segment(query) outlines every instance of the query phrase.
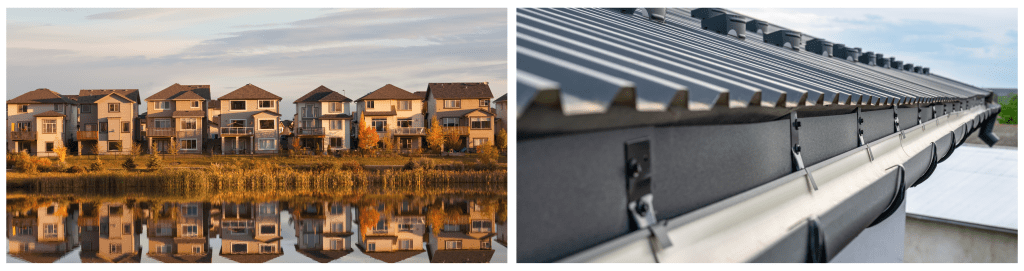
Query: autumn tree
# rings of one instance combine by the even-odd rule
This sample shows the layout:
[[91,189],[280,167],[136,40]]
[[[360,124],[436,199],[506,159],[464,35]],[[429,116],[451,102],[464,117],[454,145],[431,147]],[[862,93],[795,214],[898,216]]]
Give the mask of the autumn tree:
[[495,163],[500,154],[496,148],[488,141],[477,147],[477,151],[479,155],[480,162],[487,164]]
[[389,151],[394,150],[395,148],[395,139],[391,132],[386,132],[383,137],[382,136],[380,140],[383,144],[383,149]]
[[446,131],[445,136],[445,145],[449,148],[447,149],[456,150],[462,143],[462,141],[459,134],[457,130],[453,129]]
[[376,147],[381,138],[374,127],[366,125],[366,122],[361,122],[358,136],[359,142],[359,148],[363,150],[370,150]]
[[445,142],[444,134],[435,115],[431,119],[431,124],[426,133],[426,138],[428,145],[430,149],[436,152],[443,152],[442,146]]
[[507,132],[505,129],[501,129],[496,139],[497,139],[497,146],[502,150],[508,149],[507,148],[507,143],[508,145],[507,138]]
[[371,206],[367,206],[359,208],[359,218],[360,230],[362,230],[364,235],[368,233],[371,228],[379,222],[380,216],[379,212]]
[[177,155],[178,153],[178,145],[177,140],[174,140],[173,137],[170,141],[168,152],[169,154],[173,155]]

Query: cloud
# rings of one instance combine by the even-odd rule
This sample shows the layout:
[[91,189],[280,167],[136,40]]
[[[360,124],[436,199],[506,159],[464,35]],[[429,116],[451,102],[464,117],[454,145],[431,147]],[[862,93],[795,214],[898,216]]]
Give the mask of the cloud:
[[99,13],[87,16],[86,17],[87,19],[100,20],[122,20],[139,19],[156,17],[162,15],[172,13],[175,11],[171,9],[125,9],[127,10],[122,10]]

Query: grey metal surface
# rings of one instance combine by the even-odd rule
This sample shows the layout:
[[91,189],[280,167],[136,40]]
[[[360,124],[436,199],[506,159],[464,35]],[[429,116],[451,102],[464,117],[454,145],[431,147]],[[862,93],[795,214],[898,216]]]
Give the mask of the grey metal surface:
[[979,147],[965,145],[957,149],[945,162],[941,163],[929,180],[915,188],[908,191],[908,214],[912,214],[1014,230],[1018,230],[1018,185],[1017,150]]

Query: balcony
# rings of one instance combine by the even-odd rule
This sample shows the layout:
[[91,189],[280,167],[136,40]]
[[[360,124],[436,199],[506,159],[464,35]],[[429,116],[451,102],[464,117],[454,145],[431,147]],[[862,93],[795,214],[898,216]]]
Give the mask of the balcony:
[[220,129],[221,136],[246,136],[254,134],[254,127],[224,127]]
[[302,136],[324,136],[325,132],[323,127],[301,127],[296,130],[295,135]]
[[79,141],[88,140],[98,140],[98,131],[77,131],[77,138]]
[[467,126],[450,126],[446,127],[442,127],[442,131],[446,134],[451,133],[455,133],[459,135],[469,135],[469,127]]
[[392,134],[395,135],[424,135],[425,133],[425,127],[397,127],[399,128],[392,129]]
[[35,140],[36,138],[36,132],[34,131],[12,131],[11,130],[10,135],[11,140]]
[[151,137],[171,137],[175,136],[175,132],[174,128],[149,128],[146,132],[146,136]]

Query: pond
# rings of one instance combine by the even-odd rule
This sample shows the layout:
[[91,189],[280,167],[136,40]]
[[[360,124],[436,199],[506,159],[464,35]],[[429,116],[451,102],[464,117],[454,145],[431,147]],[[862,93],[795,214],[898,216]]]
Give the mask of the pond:
[[7,195],[8,245],[7,263],[41,262],[128,263],[315,263],[383,262],[396,263],[471,262],[507,262],[506,196],[504,183],[466,184],[413,185],[398,187],[368,185],[357,187],[269,191],[211,191],[191,193],[160,193],[157,189],[147,188],[136,191],[120,188],[115,191],[44,189],[9,190]]

